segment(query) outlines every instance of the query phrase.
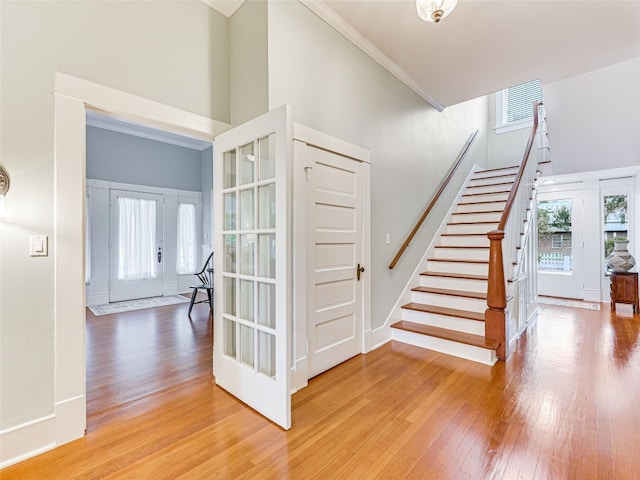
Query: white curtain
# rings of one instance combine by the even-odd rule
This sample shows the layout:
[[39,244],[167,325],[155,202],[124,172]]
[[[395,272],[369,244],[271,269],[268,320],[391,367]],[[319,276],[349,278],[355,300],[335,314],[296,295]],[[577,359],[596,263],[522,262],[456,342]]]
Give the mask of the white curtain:
[[176,268],[178,274],[193,274],[196,269],[196,216],[195,205],[180,203],[178,208],[177,231],[177,261]]
[[118,280],[135,280],[158,277],[158,268],[155,256],[156,240],[156,201],[134,198],[118,197],[119,217],[119,253]]

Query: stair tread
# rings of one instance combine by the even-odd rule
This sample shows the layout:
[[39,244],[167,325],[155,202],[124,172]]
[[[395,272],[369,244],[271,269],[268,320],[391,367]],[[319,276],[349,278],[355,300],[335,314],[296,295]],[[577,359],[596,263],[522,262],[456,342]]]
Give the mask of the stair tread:
[[444,277],[451,278],[464,279],[475,280],[488,281],[488,275],[466,274],[453,273],[441,272],[427,272],[429,271],[420,273],[420,275],[427,276]]
[[410,303],[403,305],[402,308],[423,312],[462,318],[479,321],[484,321],[484,315],[483,313],[457,309],[430,305],[414,302],[410,302]]
[[489,350],[495,350],[499,346],[499,342],[487,339],[485,337],[426,325],[402,320],[394,324],[390,327],[430,336],[477,347]]
[[512,182],[502,182],[500,183],[485,184],[479,185],[467,185],[466,189],[467,188],[480,188],[494,186],[511,185],[514,183]]
[[477,205],[495,203],[506,203],[507,199],[503,200],[498,200],[486,201],[466,202],[461,202],[457,204],[458,206],[465,205],[463,206],[472,205]]
[[481,180],[485,179],[498,178],[514,176],[518,173],[517,172],[495,175],[483,176],[477,177],[478,173],[486,173],[483,171],[481,172],[476,172],[474,176],[471,180]]
[[511,166],[503,167],[489,169],[481,170],[480,170],[474,173],[479,173],[490,172],[495,171],[512,169],[521,167],[519,166],[521,165],[515,165]]
[[500,194],[506,194],[510,193],[510,190],[503,190],[499,191],[488,192],[474,193],[466,193],[462,195],[462,197],[471,196],[491,195]]
[[485,250],[491,248],[488,246],[457,246],[459,245],[453,246],[441,245],[437,245],[433,247],[435,248],[452,249],[481,249]]
[[486,211],[482,211],[462,212],[453,212],[452,215],[474,215],[495,214],[499,214],[503,213],[504,210],[490,210]]
[[485,233],[442,233],[441,236],[457,236],[461,237],[468,236],[485,236],[486,238],[487,234]]
[[461,259],[441,258],[429,258],[426,260],[436,262],[445,262],[466,263],[483,264],[487,264],[490,262],[487,260],[473,260]]
[[487,296],[486,293],[464,291],[460,290],[447,289],[431,287],[419,286],[411,289],[413,291],[425,293],[431,293],[443,295],[455,296],[467,298],[479,299],[486,300]]
[[497,224],[500,222],[498,221],[476,221],[474,222],[450,222],[446,224],[449,225],[465,225],[484,224]]

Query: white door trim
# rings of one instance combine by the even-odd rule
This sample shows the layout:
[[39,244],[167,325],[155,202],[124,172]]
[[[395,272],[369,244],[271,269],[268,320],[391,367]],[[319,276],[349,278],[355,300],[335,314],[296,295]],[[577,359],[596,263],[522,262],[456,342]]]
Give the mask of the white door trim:
[[86,428],[85,355],[85,282],[84,273],[85,227],[84,222],[86,167],[85,154],[86,108],[92,108],[127,119],[209,140],[228,129],[229,125],[167,105],[57,72],[55,77],[54,94],[54,302],[55,341],[54,376],[55,447],[83,436]]
[[292,374],[292,390],[296,391],[306,386],[309,377],[308,372],[307,283],[308,279],[307,270],[308,241],[306,211],[308,193],[305,184],[305,161],[304,149],[309,145],[339,154],[362,162],[362,181],[363,193],[362,216],[363,260],[366,270],[361,282],[362,294],[362,340],[361,353],[368,353],[372,348],[371,305],[371,237],[370,223],[371,219],[370,206],[370,151],[314,129],[294,123],[293,144],[294,167],[292,172],[293,194],[293,232],[294,242],[293,283],[296,287],[294,298],[294,344]]

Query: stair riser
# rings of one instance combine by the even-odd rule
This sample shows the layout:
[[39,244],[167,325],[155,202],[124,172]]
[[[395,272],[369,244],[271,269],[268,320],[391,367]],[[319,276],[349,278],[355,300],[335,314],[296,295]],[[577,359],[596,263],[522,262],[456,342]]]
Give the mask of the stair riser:
[[486,235],[479,236],[473,235],[475,236],[440,236],[440,245],[445,246],[489,246],[489,241]]
[[443,259],[445,258],[452,259],[477,260],[488,261],[489,257],[489,249],[478,249],[476,250],[459,248],[434,248],[434,257]]
[[457,234],[480,234],[478,233],[484,234],[497,228],[498,222],[493,223],[469,224],[447,225],[446,229],[446,233]]
[[506,205],[506,201],[503,202],[487,203],[482,203],[466,205],[458,205],[456,209],[456,213],[466,213],[471,212],[478,213],[486,211],[503,211]]
[[441,262],[427,261],[427,271],[431,272],[450,273],[470,274],[477,275],[487,275],[488,269],[488,265],[483,263],[481,264],[453,262]]
[[[508,197],[508,193],[485,193],[478,195],[469,195],[461,197],[461,202],[471,202],[498,201],[506,201]],[[481,193],[479,192],[471,192],[474,193]]]
[[475,173],[473,178],[481,178],[492,177],[498,175],[507,175],[509,174],[516,175],[519,167],[512,167],[514,168],[505,169],[490,171],[479,171]]
[[398,341],[431,350],[485,364],[490,366],[495,364],[497,360],[496,355],[494,350],[490,350],[450,341],[396,329],[392,329],[392,339]]
[[456,213],[452,214],[451,219],[452,222],[499,222],[503,212],[479,212],[477,213]]
[[413,291],[411,294],[412,302],[433,306],[453,308],[460,310],[483,313],[487,307],[486,301],[484,300],[462,297],[448,295],[444,295],[422,292]]
[[429,313],[406,309],[402,309],[402,319],[409,321],[426,325],[482,336],[485,334],[485,324],[481,321],[471,320],[458,317],[454,317]]
[[426,275],[420,275],[420,286],[472,292],[483,293],[487,293],[487,281],[479,280],[464,279],[445,277],[441,277]]
[[500,185],[496,184],[496,185],[481,186],[475,187],[467,187],[465,190],[465,194],[494,193],[500,191],[510,190],[511,185]]
[[509,176],[489,177],[475,177],[469,181],[469,186],[484,185],[490,185],[500,183],[512,182],[515,181],[515,174]]

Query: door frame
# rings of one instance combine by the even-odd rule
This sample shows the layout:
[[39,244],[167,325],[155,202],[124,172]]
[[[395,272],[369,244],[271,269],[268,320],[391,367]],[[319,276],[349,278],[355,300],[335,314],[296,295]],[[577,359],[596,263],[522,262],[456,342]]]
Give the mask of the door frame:
[[307,160],[305,149],[310,146],[322,149],[362,162],[362,191],[363,195],[362,214],[362,255],[365,272],[360,285],[362,296],[361,324],[362,332],[361,353],[368,353],[372,348],[371,303],[371,277],[373,269],[371,262],[371,215],[370,152],[363,148],[314,129],[295,123],[293,135],[293,170],[292,174],[293,194],[293,283],[295,290],[293,297],[294,327],[293,329],[292,392],[307,386],[309,377],[308,350],[308,278],[307,258],[312,239],[308,237],[307,207],[310,193],[305,189]]
[[212,141],[216,135],[228,129],[230,125],[164,104],[65,74],[56,72],[54,84],[54,233],[53,244],[54,268],[54,384],[53,427],[47,444],[54,447],[84,436],[86,427],[86,364],[85,341],[86,322],[85,307],[85,220],[84,215],[86,200],[86,109],[92,109],[174,132]]

